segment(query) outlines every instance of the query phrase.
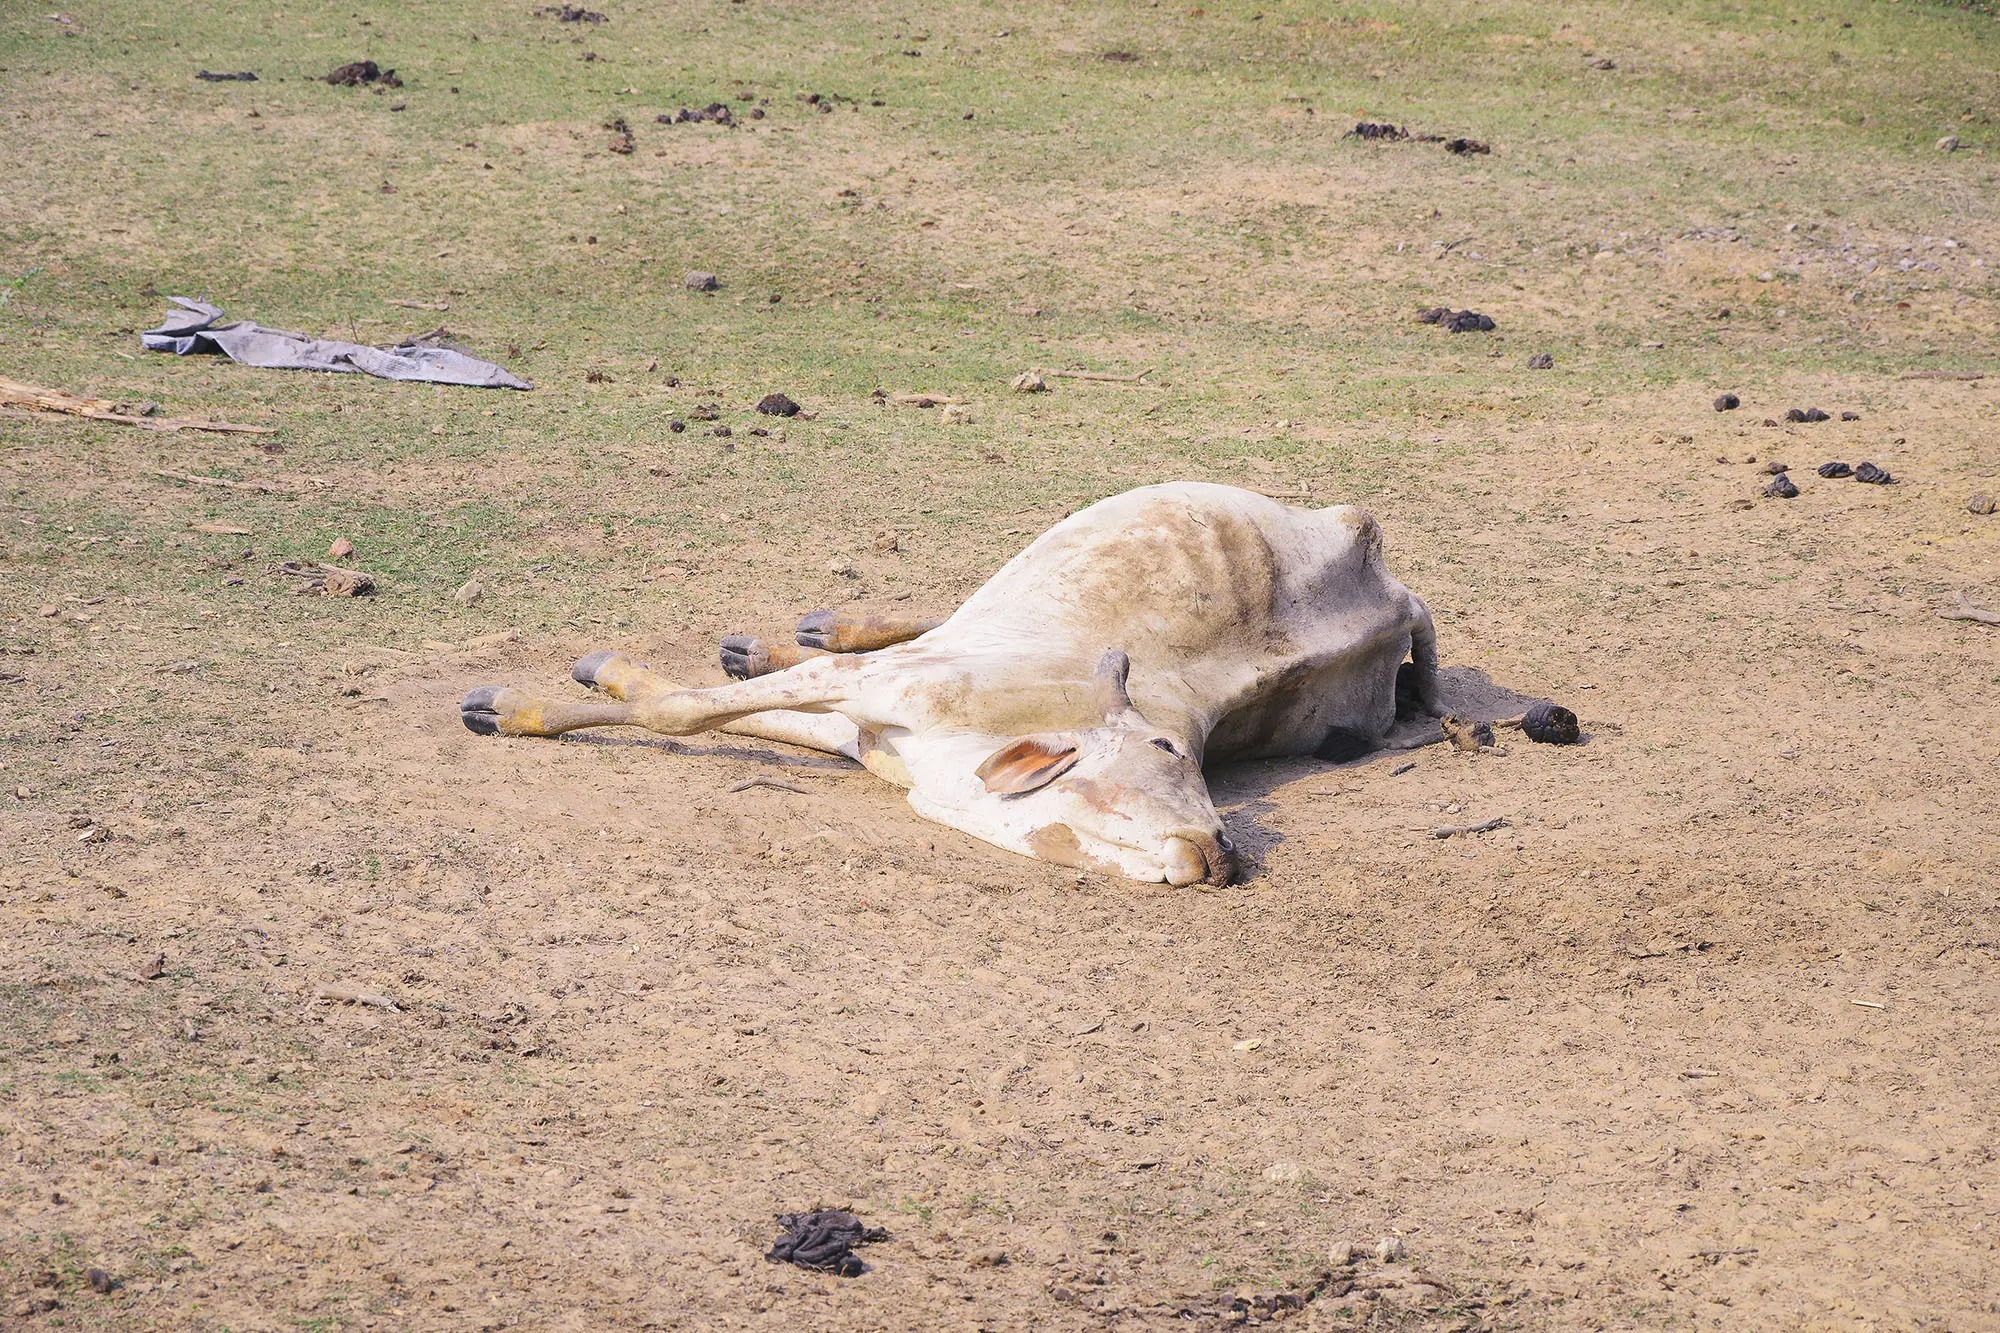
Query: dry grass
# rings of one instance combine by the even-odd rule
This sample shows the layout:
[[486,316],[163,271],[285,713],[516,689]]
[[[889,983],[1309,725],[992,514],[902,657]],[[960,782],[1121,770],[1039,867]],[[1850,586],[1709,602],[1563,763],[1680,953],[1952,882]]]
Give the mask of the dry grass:
[[[1436,1285],[1313,1301],[1307,1326],[1991,1328],[1992,1212],[1992,766],[1980,739],[2000,677],[1994,632],[1931,614],[1961,587],[1994,601],[1995,528],[1962,508],[2000,474],[1991,388],[1894,378],[1904,368],[1985,368],[1995,352],[1994,19],[1931,4],[956,6],[621,6],[579,31],[515,5],[304,10],[174,4],[0,18],[0,375],[189,415],[279,425],[281,446],[0,416],[8,602],[0,606],[0,924],[0,1317],[74,1327],[1129,1327],[1226,1321],[1232,1293],[1302,1289],[1333,1238],[1402,1232]],[[1215,895],[1085,883],[924,826],[872,779],[802,767],[806,795],[725,788],[786,758],[760,748],[476,744],[449,709],[468,684],[549,677],[602,641],[704,672],[716,637],[864,591],[947,607],[1057,514],[1129,484],[1200,477],[1373,505],[1403,577],[1440,609],[1448,660],[1578,705],[1598,743],[1480,764],[1273,766],[1216,777],[1260,876]],[[521,396],[249,370],[140,352],[167,293],[203,296],[264,323],[383,340],[437,323],[540,384]],[[898,1234],[851,1285],[763,1265],[771,1213],[852,1201]],[[348,536],[384,591],[372,601],[297,597],[264,569]],[[1160,389],[1067,383],[1031,399],[1004,388],[1027,365],[1159,370]],[[1362,117],[1491,142],[1486,157],[1342,137]],[[1450,809],[1511,817],[1510,840],[1466,848],[1416,835]],[[330,977],[398,995],[404,1015],[335,1011],[309,998]],[[364,55],[400,71],[402,90],[335,89],[308,77]],[[1739,509],[1773,451],[1801,470],[1804,497]],[[975,425],[872,401],[876,387],[968,397]],[[1902,487],[1817,483],[1821,455],[1884,462]],[[1496,334],[1449,336],[1410,317],[1440,302],[1493,314]],[[652,119],[717,99],[767,113],[730,131]],[[818,414],[757,439],[749,403],[777,388]],[[281,494],[225,493],[159,479],[158,467],[277,482]],[[1756,424],[1810,402],[1863,419],[1794,430]],[[732,437],[667,428],[713,401]],[[256,69],[259,83],[197,83],[198,70]],[[608,151],[613,116],[635,127],[635,153]],[[687,269],[721,273],[717,295],[682,290]]]

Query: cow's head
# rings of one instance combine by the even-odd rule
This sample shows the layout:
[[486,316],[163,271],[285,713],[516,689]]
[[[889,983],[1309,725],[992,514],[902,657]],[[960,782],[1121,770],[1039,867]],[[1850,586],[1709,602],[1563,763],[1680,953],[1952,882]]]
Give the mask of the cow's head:
[[1189,752],[1186,740],[1152,726],[1133,705],[1126,688],[1129,660],[1116,649],[1103,654],[1094,682],[1097,725],[1021,737],[989,754],[975,771],[986,792],[997,801],[1008,842],[1042,859],[1180,886],[1201,882],[1225,885],[1234,873],[1234,855],[1213,805],[1197,757]]

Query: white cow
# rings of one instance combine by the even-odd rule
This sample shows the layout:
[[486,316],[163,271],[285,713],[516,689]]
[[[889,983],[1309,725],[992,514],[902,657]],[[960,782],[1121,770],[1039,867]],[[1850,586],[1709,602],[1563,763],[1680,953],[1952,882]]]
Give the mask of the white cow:
[[466,726],[485,734],[551,736],[582,727],[631,724],[671,736],[721,729],[844,754],[903,788],[918,814],[1011,850],[1060,864],[1175,885],[1228,882],[1235,860],[1201,774],[1204,761],[1315,754],[1345,760],[1378,745],[1398,718],[1399,675],[1405,709],[1435,714],[1436,635],[1426,606],[1385,570],[1379,526],[1357,507],[1295,508],[1243,489],[1193,482],[1149,486],[1107,499],[1062,521],[1020,552],[944,622],[819,611],[800,622],[800,651],[739,637],[724,640],[723,665],[742,681],[687,690],[611,651],[590,654],[571,673],[620,703],[543,701],[511,688],[477,688],[460,705]]

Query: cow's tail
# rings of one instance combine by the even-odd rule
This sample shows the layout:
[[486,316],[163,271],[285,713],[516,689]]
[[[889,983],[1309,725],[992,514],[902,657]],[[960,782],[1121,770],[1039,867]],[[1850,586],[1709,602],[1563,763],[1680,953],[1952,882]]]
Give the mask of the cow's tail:
[[1433,717],[1441,714],[1437,696],[1438,653],[1435,627],[1431,614],[1423,601],[1413,596],[1411,600],[1415,619],[1411,632],[1411,657],[1413,685],[1418,702]]

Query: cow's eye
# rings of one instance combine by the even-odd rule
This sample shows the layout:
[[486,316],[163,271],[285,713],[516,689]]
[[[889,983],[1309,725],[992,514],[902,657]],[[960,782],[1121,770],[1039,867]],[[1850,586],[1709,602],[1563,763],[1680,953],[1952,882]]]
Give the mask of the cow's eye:
[[1170,754],[1179,756],[1180,752],[1170,739],[1162,737],[1155,737],[1150,740],[1150,744]]

